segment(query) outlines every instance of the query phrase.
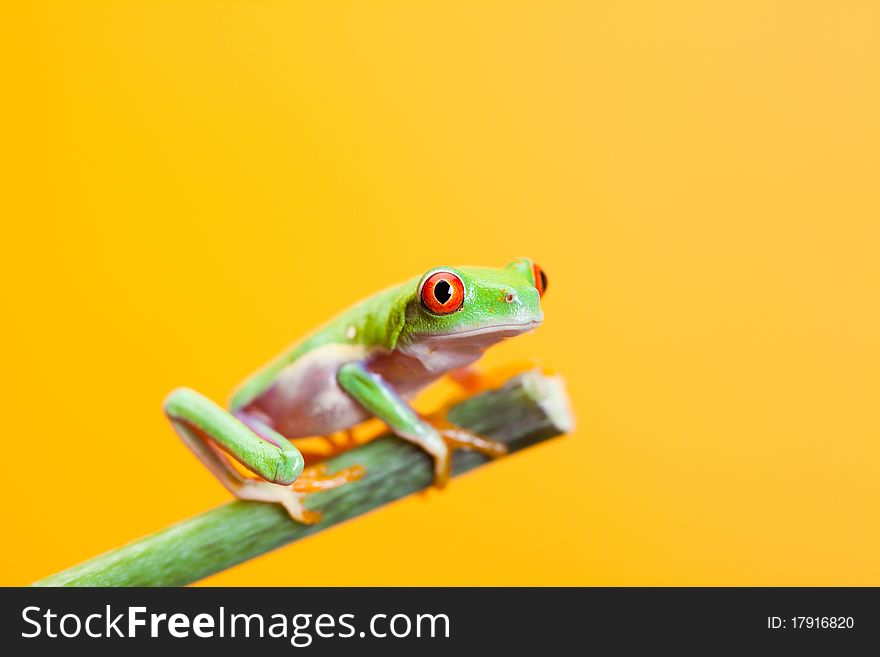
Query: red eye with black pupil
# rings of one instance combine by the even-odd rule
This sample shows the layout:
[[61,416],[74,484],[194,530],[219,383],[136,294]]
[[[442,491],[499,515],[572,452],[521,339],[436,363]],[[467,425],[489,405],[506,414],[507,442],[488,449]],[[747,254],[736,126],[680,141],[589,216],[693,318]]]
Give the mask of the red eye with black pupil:
[[461,279],[455,274],[451,272],[441,271],[433,274],[426,279],[421,289],[421,303],[432,313],[440,315],[452,313],[460,309],[464,301],[464,285]]
[[537,264],[533,264],[533,277],[535,282],[535,286],[538,291],[540,297],[543,297],[547,289],[548,281],[546,274]]

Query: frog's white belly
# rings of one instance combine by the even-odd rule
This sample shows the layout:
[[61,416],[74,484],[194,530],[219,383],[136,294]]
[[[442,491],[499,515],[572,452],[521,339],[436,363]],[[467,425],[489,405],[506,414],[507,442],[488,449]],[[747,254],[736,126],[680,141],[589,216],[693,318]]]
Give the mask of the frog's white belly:
[[369,370],[379,375],[402,399],[408,399],[449,371],[473,362],[481,356],[482,350],[438,349],[418,350],[408,354],[400,351],[373,351],[368,354],[362,346],[332,344],[315,349],[284,368],[270,387],[250,403],[244,410],[264,421],[288,438],[327,435],[353,426],[370,418],[370,414],[344,390],[338,385],[337,374],[340,367],[349,362],[362,361]]
[[262,419],[288,438],[327,435],[354,425],[368,418],[368,413],[341,388],[337,381],[338,368],[346,363],[363,359],[365,352],[361,346],[328,345],[311,351],[284,368],[269,388],[251,402],[245,410]]

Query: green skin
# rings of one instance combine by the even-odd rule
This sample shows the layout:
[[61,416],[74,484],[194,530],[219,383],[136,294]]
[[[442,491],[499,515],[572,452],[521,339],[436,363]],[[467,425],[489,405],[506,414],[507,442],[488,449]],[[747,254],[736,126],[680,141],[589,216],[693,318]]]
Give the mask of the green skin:
[[[503,268],[435,268],[420,276],[363,300],[267,364],[238,388],[227,411],[193,390],[181,388],[171,393],[164,404],[166,413],[182,439],[229,490],[240,498],[280,503],[296,521],[309,522],[301,497],[289,487],[303,471],[304,458],[289,439],[334,433],[374,416],[385,422],[393,432],[425,449],[435,458],[437,482],[442,484],[448,472],[451,450],[449,437],[454,434],[456,446],[492,452],[492,446],[485,440],[456,429],[451,432],[436,428],[413,411],[405,400],[446,373],[469,366],[492,344],[535,328],[544,320],[532,261],[520,258]],[[423,282],[437,272],[451,272],[464,283],[464,296],[460,308],[447,314],[433,313],[422,300]],[[230,456],[263,480],[242,477],[227,461]]]

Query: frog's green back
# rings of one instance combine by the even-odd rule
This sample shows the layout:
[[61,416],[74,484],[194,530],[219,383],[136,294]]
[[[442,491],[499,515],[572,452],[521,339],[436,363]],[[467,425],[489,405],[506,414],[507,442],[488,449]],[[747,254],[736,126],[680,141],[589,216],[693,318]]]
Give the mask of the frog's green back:
[[295,343],[245,380],[234,393],[229,406],[234,410],[246,405],[269,387],[284,368],[315,349],[330,344],[360,345],[367,349],[374,347],[393,348],[404,324],[406,305],[413,296],[418,278],[386,289],[359,302],[334,318],[303,339]]

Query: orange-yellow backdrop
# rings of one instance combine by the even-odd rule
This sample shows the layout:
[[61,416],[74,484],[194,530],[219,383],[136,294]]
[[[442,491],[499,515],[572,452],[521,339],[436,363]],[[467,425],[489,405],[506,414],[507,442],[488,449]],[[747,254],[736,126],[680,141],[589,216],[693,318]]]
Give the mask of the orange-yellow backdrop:
[[35,8],[4,9],[4,161],[2,262],[3,534],[0,583],[23,584],[227,500],[227,495],[177,440],[159,410],[166,391],[186,383],[221,401],[241,378],[292,340],[361,296],[439,263],[502,265],[514,256],[531,255],[549,271],[546,324],[538,333],[498,348],[490,364],[537,355],[566,375],[579,425],[575,434],[456,481],[448,491],[412,498],[207,580],[214,585],[475,584],[880,585],[880,383],[878,284],[880,280],[880,15],[876,2],[320,2],[44,2]]

